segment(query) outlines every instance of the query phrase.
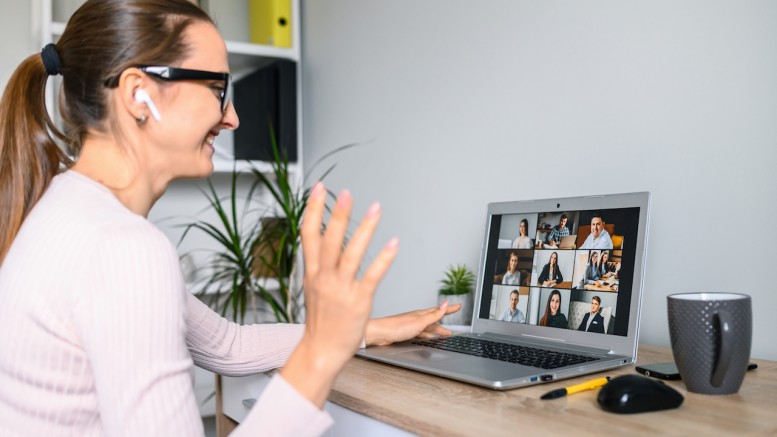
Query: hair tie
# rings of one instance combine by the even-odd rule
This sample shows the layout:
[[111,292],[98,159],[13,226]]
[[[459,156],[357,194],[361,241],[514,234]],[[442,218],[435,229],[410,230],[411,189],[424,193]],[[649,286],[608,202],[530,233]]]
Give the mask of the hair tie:
[[41,56],[43,63],[45,69],[48,74],[53,76],[56,75],[61,74],[61,62],[59,57],[57,53],[55,44],[49,43],[43,48],[41,52]]

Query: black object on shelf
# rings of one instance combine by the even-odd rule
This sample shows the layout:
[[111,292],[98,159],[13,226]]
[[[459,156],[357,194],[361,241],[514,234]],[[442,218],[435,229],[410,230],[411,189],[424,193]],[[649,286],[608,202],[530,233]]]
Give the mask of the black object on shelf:
[[288,60],[276,60],[233,83],[233,103],[240,119],[240,124],[234,135],[234,156],[236,160],[243,159],[269,161],[274,161],[271,142],[270,124],[272,124],[280,152],[285,154],[290,162],[297,162],[297,110],[296,63]]

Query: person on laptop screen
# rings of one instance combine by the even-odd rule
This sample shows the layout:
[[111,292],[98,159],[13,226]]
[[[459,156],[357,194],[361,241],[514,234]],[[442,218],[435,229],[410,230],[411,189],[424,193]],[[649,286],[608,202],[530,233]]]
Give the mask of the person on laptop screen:
[[592,214],[591,223],[591,232],[579,249],[612,249],[613,245],[612,240],[608,232],[604,229],[605,223],[601,213],[596,212]]
[[538,285],[546,287],[553,287],[558,283],[563,282],[563,277],[558,266],[558,256],[557,252],[552,252],[549,261],[544,267],[538,278]]
[[583,288],[587,285],[600,285],[600,269],[598,261],[599,255],[599,251],[591,251],[588,264],[584,273],[584,275],[579,284],[578,288]]
[[569,217],[565,214],[561,214],[559,225],[554,226],[548,236],[546,241],[548,245],[553,247],[557,247],[561,240],[561,237],[570,235],[569,229],[566,226]]
[[603,250],[601,254],[598,267],[599,275],[602,280],[605,280],[614,275],[616,268],[614,263],[609,263],[609,251]]
[[518,323],[525,323],[525,318],[521,310],[517,308],[519,300],[519,292],[516,288],[510,294],[509,308],[506,308],[501,315],[498,320],[503,321]]
[[566,316],[560,311],[561,305],[561,294],[559,290],[553,290],[549,296],[547,301],[545,313],[538,323],[539,326],[547,326],[559,328],[567,328],[568,324]]
[[514,252],[509,253],[509,259],[507,269],[505,273],[502,278],[502,285],[520,285],[520,273],[517,269],[518,263],[518,255]]
[[517,249],[533,249],[533,244],[531,240],[528,236],[528,228],[529,224],[527,219],[522,219],[519,226],[519,235],[512,243],[512,248]]
[[605,334],[604,325],[604,319],[599,313],[601,302],[600,296],[593,296],[592,301],[591,312],[585,315],[578,329],[580,331],[595,332]]

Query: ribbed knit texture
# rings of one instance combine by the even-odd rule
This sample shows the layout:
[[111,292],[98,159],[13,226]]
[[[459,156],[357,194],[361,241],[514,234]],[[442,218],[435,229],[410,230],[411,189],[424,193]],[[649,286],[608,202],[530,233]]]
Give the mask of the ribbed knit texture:
[[[166,236],[150,222],[126,209],[106,187],[76,172],[69,171],[54,178],[48,190],[29,214],[0,269],[0,435],[74,435],[183,436],[204,434],[193,391],[193,364],[227,375],[244,375],[283,366],[302,335],[302,325],[258,325],[242,327],[226,321],[185,291],[176,251]],[[319,435],[331,425],[331,418],[299,394],[277,374],[235,435]]]

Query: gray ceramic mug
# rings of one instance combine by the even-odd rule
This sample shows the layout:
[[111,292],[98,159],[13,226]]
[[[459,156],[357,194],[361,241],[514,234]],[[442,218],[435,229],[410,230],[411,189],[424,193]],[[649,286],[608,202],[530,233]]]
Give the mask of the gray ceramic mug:
[[750,358],[752,334],[752,307],[750,295],[727,293],[684,293],[667,296],[669,329],[674,359],[686,388],[691,392],[707,394],[730,394],[738,392],[744,378]]

